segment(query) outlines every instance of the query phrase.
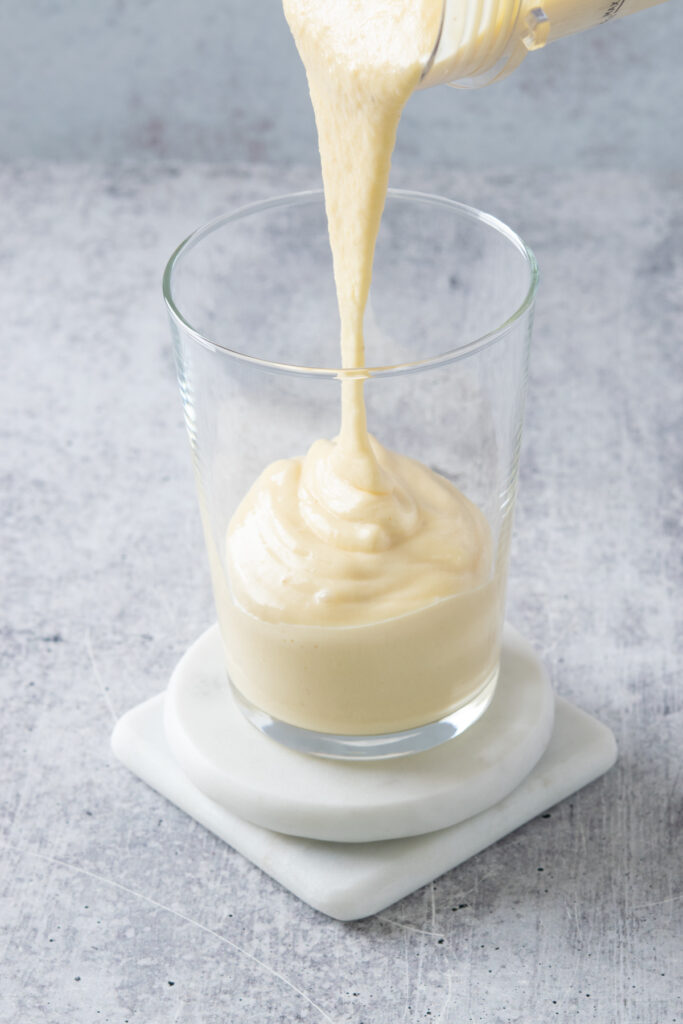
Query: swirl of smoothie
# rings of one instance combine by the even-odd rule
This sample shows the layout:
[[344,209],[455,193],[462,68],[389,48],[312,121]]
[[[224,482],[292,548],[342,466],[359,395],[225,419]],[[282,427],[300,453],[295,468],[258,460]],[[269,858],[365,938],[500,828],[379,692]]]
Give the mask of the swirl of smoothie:
[[400,616],[441,599],[482,586],[491,576],[492,556],[490,531],[483,514],[448,481],[416,460],[391,452],[370,436],[370,444],[379,471],[375,489],[369,490],[352,477],[353,464],[334,441],[316,440],[305,457],[277,461],[265,469],[241,503],[230,524],[227,542],[227,561],[234,598],[248,612],[266,621],[308,625],[360,625]]

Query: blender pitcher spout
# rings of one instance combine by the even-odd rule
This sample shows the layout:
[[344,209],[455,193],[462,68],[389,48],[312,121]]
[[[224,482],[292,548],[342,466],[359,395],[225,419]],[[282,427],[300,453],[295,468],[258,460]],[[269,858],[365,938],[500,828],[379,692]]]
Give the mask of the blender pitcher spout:
[[517,67],[528,51],[516,27],[522,13],[532,6],[530,0],[442,0],[440,27],[435,45],[423,72],[419,88],[425,88],[443,83],[460,88],[480,87],[501,78]]
[[442,6],[439,31],[434,48],[425,65],[419,88],[445,84],[460,88],[481,87],[503,78],[519,66],[529,52],[536,50],[555,40],[659,4],[665,0],[539,0],[441,0]]

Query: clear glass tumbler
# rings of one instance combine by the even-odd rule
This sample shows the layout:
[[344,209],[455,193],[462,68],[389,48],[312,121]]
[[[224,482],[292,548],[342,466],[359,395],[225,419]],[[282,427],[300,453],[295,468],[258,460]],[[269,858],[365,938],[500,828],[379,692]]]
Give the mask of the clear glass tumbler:
[[[226,665],[226,682],[250,722],[276,740],[302,752],[341,758],[387,757],[422,751],[457,735],[481,715],[492,698],[498,676],[510,536],[516,488],[537,272],[534,256],[514,232],[492,216],[445,198],[390,190],[377,243],[372,287],[366,317],[366,367],[360,372],[340,369],[339,323],[322,192],[307,192],[256,203],[214,220],[186,239],[168,260],[163,285],[171,326]],[[459,600],[441,599],[418,611],[366,625],[334,626],[264,622],[242,608],[233,595],[226,557],[226,538],[232,515],[262,470],[275,460],[303,455],[317,438],[334,438],[339,431],[341,383],[363,377],[369,431],[385,446],[421,462],[454,484],[485,516],[491,531],[493,556],[489,580]]]

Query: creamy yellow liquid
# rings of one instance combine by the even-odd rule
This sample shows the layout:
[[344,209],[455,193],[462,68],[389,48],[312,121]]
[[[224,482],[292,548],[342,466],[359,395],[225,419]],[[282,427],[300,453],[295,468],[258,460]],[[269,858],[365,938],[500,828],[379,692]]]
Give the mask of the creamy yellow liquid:
[[[385,449],[367,430],[362,378],[343,381],[339,437],[314,442],[306,455],[282,460],[266,467],[247,494],[229,525],[225,554],[231,588],[218,601],[230,677],[246,698],[281,720],[324,732],[373,734],[404,729],[443,717],[493,681],[497,670],[500,616],[490,530],[482,513],[448,481],[416,461]],[[306,69],[317,125],[341,327],[342,365],[346,368],[364,367],[363,318],[371,280],[374,249],[387,189],[390,161],[402,108],[417,85],[437,37],[441,15],[441,0],[284,0],[285,12]]]

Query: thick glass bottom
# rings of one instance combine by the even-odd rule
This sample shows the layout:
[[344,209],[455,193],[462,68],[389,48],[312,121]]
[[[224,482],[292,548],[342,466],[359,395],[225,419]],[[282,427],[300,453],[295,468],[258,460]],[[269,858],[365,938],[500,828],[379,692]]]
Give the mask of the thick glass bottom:
[[478,720],[490,704],[496,687],[499,671],[498,666],[474,696],[442,719],[400,732],[370,735],[343,735],[313,731],[278,720],[249,702],[230,681],[231,688],[236,704],[251,724],[271,739],[298,752],[328,758],[350,760],[374,760],[410,755],[431,749],[458,736]]

